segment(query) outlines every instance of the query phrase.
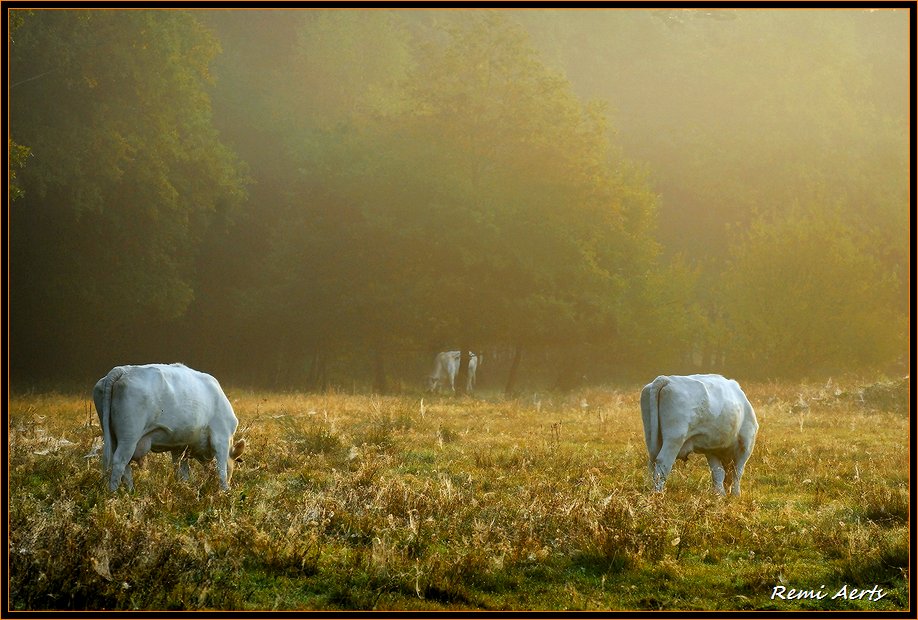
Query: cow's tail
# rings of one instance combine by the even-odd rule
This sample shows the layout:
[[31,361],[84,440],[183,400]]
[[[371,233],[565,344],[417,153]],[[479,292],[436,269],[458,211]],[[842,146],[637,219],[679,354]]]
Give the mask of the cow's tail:
[[650,384],[647,393],[647,402],[642,404],[647,412],[647,418],[644,422],[645,438],[648,451],[652,459],[656,457],[662,447],[662,441],[659,410],[659,399],[661,390],[668,385],[669,379],[665,376],[659,376]]
[[103,391],[101,405],[101,423],[103,434],[103,444],[102,461],[103,471],[107,473],[110,469],[112,464],[112,458],[115,447],[113,444],[113,438],[111,430],[111,407],[112,395],[114,384],[124,375],[124,370],[120,367],[115,367],[105,378],[103,384]]

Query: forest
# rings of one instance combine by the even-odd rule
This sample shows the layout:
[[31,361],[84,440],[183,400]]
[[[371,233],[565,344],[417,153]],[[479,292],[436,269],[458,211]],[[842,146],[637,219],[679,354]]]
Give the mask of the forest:
[[116,364],[181,361],[234,385],[282,389],[420,390],[435,352],[454,348],[481,352],[484,387],[513,393],[520,385],[618,382],[702,370],[758,380],[830,376],[840,373],[908,373],[910,264],[910,29],[915,15],[907,9],[273,10],[7,10],[9,372],[13,386],[90,385]]

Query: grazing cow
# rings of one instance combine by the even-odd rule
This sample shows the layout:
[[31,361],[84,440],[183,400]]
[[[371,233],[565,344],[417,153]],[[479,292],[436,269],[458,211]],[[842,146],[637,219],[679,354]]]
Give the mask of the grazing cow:
[[[460,364],[460,351],[440,352],[435,359],[435,367],[428,379],[428,392],[437,391],[448,380],[451,391],[455,392],[455,380]],[[468,372],[466,390],[471,393],[475,383],[477,366],[481,357],[469,351]]]
[[725,476],[732,476],[732,494],[740,495],[740,481],[747,461],[753,449],[758,428],[758,424],[753,408],[737,382],[718,375],[659,376],[641,391],[641,409],[645,438],[649,456],[649,468],[655,491],[661,491],[677,457],[686,460],[691,451],[706,455],[712,475],[714,490],[721,495],[725,494],[724,484]]
[[123,479],[129,489],[134,489],[130,461],[141,463],[147,452],[171,452],[173,461],[179,465],[178,474],[184,480],[189,475],[188,456],[206,463],[215,457],[221,489],[228,490],[235,460],[245,447],[244,439],[233,443],[233,438],[238,422],[229,401],[214,377],[179,364],[118,365],[94,385],[93,396],[103,433],[102,472],[110,473],[109,488],[115,492]]

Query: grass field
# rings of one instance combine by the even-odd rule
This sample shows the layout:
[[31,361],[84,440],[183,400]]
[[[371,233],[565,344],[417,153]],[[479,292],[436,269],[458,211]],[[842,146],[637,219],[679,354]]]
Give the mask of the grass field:
[[[909,422],[904,406],[863,404],[864,383],[745,386],[760,423],[757,444],[744,476],[742,497],[713,496],[706,461],[699,454],[677,463],[663,495],[646,493],[646,458],[638,399],[641,386],[519,398],[396,396],[277,394],[227,390],[248,447],[227,494],[219,494],[214,471],[193,462],[190,482],[177,481],[168,455],[150,455],[143,469],[135,468],[135,492],[109,493],[103,485],[97,448],[101,432],[88,395],[13,394],[9,403],[10,605],[15,609],[546,609],[550,610],[765,609],[898,610],[909,608]],[[772,599],[776,588],[787,597],[794,588],[822,598]],[[835,596],[842,588],[874,591],[858,600]]]

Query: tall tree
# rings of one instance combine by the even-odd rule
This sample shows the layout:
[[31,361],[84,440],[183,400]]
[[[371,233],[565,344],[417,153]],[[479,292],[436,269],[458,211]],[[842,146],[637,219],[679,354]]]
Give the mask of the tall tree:
[[244,181],[234,157],[219,141],[211,123],[209,62],[220,51],[217,41],[189,14],[172,11],[64,11],[35,11],[20,28],[11,49],[11,76],[19,85],[11,91],[11,131],[32,150],[29,164],[20,175],[25,194],[12,211],[11,282],[15,368],[50,361],[73,367],[78,359],[103,364],[154,350],[157,336],[143,342],[149,328],[174,320],[185,312],[195,295],[195,259],[201,239],[216,214],[226,213],[244,196]]
[[[283,144],[296,171],[286,200],[279,201],[252,312],[278,331],[267,340],[295,351],[364,346],[375,352],[377,385],[384,383],[378,353],[394,348],[432,343],[475,350],[484,342],[533,346],[589,340],[589,332],[618,309],[631,273],[648,271],[660,248],[649,240],[656,199],[611,144],[605,112],[599,104],[584,105],[571,93],[568,81],[544,67],[519,26],[496,14],[476,14],[421,37],[416,49],[404,23],[389,14],[322,13],[305,17],[293,55],[280,72],[291,86],[277,103],[279,126],[288,128]],[[370,43],[377,52],[370,80],[360,62]]]
[[731,248],[731,261],[724,285],[725,308],[734,333],[732,353],[745,372],[762,376],[789,377],[873,368],[887,363],[907,351],[907,320],[897,313],[896,287],[892,285],[893,274],[885,270],[853,226],[838,217],[836,209],[813,205],[793,208],[789,217],[769,217],[760,219]]
[[[908,209],[908,12],[903,10],[701,10],[520,13],[542,46],[554,50],[555,64],[566,69],[579,92],[607,99],[619,120],[621,145],[633,156],[649,163],[655,188],[661,194],[659,238],[670,255],[680,253],[700,269],[697,291],[704,321],[696,331],[721,339],[724,329],[706,330],[704,323],[720,321],[726,316],[718,286],[729,254],[729,239],[741,236],[757,217],[790,218],[793,204],[820,204],[835,211],[861,246],[891,273],[898,315],[908,316]],[[709,340],[707,349],[721,346]]]
[[[362,345],[383,353],[406,335],[402,325],[412,306],[403,287],[392,287],[392,281],[402,281],[395,239],[377,227],[375,152],[383,148],[373,127],[378,117],[393,114],[398,108],[399,82],[411,55],[396,16],[387,13],[348,11],[308,11],[264,15],[272,30],[287,33],[273,38],[269,55],[262,47],[226,63],[222,74],[230,78],[223,89],[230,98],[234,92],[240,101],[227,110],[234,118],[227,128],[250,163],[257,182],[245,219],[247,229],[259,232],[246,241],[251,269],[243,270],[236,297],[246,333],[254,336],[248,344],[269,369],[269,382],[302,385],[305,380],[324,382],[328,357]],[[245,38],[220,16],[218,30],[244,45]],[[376,363],[381,378],[385,376],[384,363]],[[251,87],[239,95],[242,84]]]
[[608,324],[621,305],[628,279],[650,268],[658,247],[649,240],[648,218],[652,219],[656,199],[611,142],[605,110],[599,104],[583,104],[573,93],[569,82],[544,64],[521,27],[500,13],[468,15],[446,26],[446,42],[428,42],[411,82],[415,112],[407,124],[407,135],[416,143],[437,145],[415,169],[455,189],[414,206],[441,214],[431,235],[439,241],[439,264],[449,264],[435,290],[440,304],[453,320],[444,326],[464,349],[469,340],[532,346],[583,343],[592,339],[599,325]]

